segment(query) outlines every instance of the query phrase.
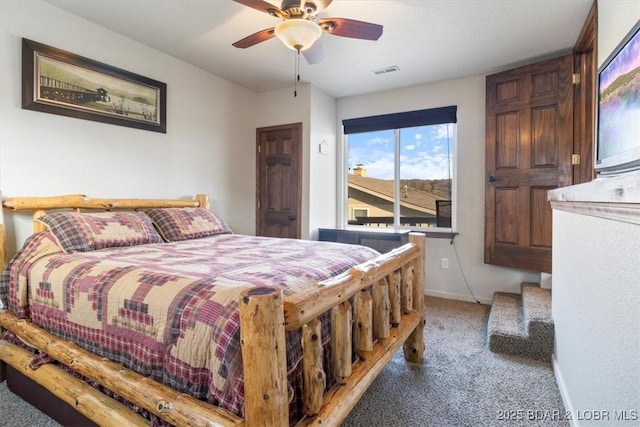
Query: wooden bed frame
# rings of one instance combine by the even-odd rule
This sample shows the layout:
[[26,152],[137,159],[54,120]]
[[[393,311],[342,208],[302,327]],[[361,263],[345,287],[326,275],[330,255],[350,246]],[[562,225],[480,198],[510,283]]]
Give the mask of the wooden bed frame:
[[[27,343],[92,380],[172,424],[180,426],[285,426],[289,425],[285,344],[285,331],[302,328],[304,387],[303,397],[306,417],[296,425],[336,426],[343,421],[376,377],[402,345],[406,361],[420,363],[423,359],[425,234],[410,232],[408,244],[355,267],[340,275],[318,283],[290,297],[284,297],[280,288],[250,288],[241,294],[239,300],[242,356],[244,368],[245,418],[188,396],[84,350],[75,344],[56,337],[27,321],[19,319],[8,310],[0,310],[0,327],[10,330]],[[45,388],[97,424],[107,426],[148,425],[148,421],[120,403],[51,364],[32,370],[28,366],[33,354],[0,339],[0,363],[6,363]],[[32,211],[35,219],[52,209],[96,210],[139,209],[177,207],[209,207],[207,195],[197,195],[195,200],[145,199],[91,199],[81,194],[55,197],[9,198],[2,203],[4,208],[13,211]],[[325,391],[326,374],[323,370],[321,329],[318,317],[329,310],[331,314],[331,338],[333,374],[339,384]],[[6,266],[5,227],[0,216],[0,264]],[[352,364],[352,347],[360,357]],[[40,223],[34,222],[34,232],[43,231]]]

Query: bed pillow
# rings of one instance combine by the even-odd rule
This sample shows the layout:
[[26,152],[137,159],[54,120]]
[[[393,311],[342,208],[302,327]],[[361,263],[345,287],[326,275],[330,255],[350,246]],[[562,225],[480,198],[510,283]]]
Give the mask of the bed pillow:
[[161,209],[151,209],[145,211],[164,239],[168,242],[172,242],[205,237],[220,234],[228,234],[233,232],[224,221],[208,209],[200,208],[163,208]]
[[90,213],[68,212],[54,212],[43,216],[37,220],[46,225],[58,241],[62,249],[66,252],[83,252],[112,247],[132,246],[153,243],[163,243],[162,237],[157,233],[148,217],[141,212],[102,212]]

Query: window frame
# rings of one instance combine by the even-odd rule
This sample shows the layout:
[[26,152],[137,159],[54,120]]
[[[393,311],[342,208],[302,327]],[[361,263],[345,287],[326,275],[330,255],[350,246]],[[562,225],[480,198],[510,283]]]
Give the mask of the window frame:
[[354,220],[358,217],[356,216],[355,211],[357,211],[355,210],[366,211],[366,217],[369,217],[370,209],[369,207],[352,207],[351,210],[351,215]]
[[[381,228],[389,232],[416,231],[447,237],[457,234],[457,183],[458,179],[457,168],[458,153],[457,118],[452,121],[446,121],[435,123],[429,123],[425,125],[452,124],[451,147],[450,157],[451,165],[451,227],[433,227],[423,228],[400,225],[400,149],[400,128],[384,128],[375,130],[394,130],[394,220],[393,227]],[[348,133],[346,134],[343,120],[342,135],[341,166],[339,170],[340,174],[337,205],[338,211],[337,217],[339,226],[344,229],[375,230],[380,228],[363,225],[349,225],[348,220],[349,215],[348,208],[348,177],[349,169],[348,160],[349,156]],[[354,119],[361,121],[370,120],[376,117],[386,117],[394,115],[387,115]],[[458,107],[443,107],[442,110],[454,108],[454,118]],[[365,130],[361,132],[352,131],[351,133],[357,133],[368,132]],[[433,111],[442,109],[433,109],[421,111]],[[407,113],[397,113],[401,115]],[[408,112],[411,114],[416,112]]]

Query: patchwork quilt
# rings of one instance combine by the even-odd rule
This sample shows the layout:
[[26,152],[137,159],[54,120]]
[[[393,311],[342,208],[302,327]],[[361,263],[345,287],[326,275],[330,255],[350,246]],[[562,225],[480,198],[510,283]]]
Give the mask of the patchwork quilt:
[[[176,389],[225,408],[243,417],[244,399],[237,299],[243,289],[254,286],[271,286],[285,289],[285,294],[294,293],[317,281],[329,278],[378,255],[376,251],[364,247],[331,243],[225,234],[183,241],[103,249],[88,252],[64,253],[49,232],[33,235],[6,269],[0,281],[0,299],[18,316],[27,318],[52,333]],[[290,373],[290,389],[294,395],[299,387],[291,377],[301,358],[299,330],[287,335],[288,366]],[[330,336],[326,328],[324,337]]]

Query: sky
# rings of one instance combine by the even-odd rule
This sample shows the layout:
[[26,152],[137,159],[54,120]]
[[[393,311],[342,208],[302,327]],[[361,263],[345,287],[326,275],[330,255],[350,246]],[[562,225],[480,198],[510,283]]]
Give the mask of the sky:
[[[449,151],[452,155],[454,124],[443,124],[400,129],[400,145],[401,179],[445,179],[450,178],[449,165]],[[365,167],[368,177],[384,179],[394,179],[394,134],[393,130],[380,131],[348,135],[348,164],[350,174],[356,165],[361,164]]]

